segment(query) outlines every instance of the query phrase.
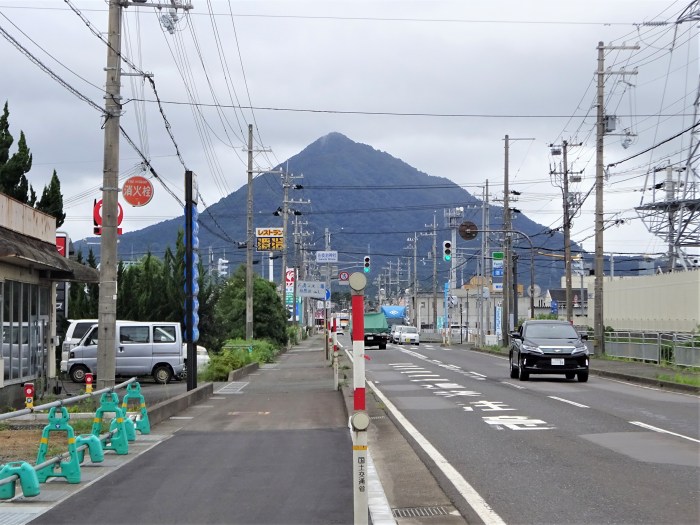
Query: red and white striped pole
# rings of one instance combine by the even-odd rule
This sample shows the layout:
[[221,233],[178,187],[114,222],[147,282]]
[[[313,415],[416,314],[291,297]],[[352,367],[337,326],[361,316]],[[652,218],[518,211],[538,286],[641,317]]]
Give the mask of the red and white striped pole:
[[334,387],[336,391],[339,389],[339,379],[338,346],[338,342],[337,325],[336,323],[337,319],[337,315],[334,315],[333,320],[333,359],[334,381]]
[[349,278],[352,297],[352,332],[353,362],[354,410],[350,420],[352,432],[353,453],[354,525],[368,525],[367,462],[368,452],[368,442],[367,429],[369,425],[369,417],[366,411],[365,380],[364,314],[364,291],[367,280],[363,273],[352,273]]

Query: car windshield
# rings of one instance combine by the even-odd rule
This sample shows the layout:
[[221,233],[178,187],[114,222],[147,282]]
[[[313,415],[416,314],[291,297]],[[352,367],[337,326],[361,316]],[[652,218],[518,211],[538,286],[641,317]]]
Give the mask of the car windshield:
[[408,333],[418,333],[417,328],[413,327],[405,327],[403,330],[403,332]]
[[550,324],[546,323],[539,323],[527,326],[526,325],[524,335],[529,338],[544,339],[567,339],[578,338],[578,334],[571,325],[563,323],[554,323]]

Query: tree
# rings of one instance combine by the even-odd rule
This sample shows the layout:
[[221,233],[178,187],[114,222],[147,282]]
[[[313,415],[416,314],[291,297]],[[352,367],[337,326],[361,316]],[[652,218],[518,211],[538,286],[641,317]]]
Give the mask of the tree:
[[36,195],[26,176],[32,165],[32,156],[26,142],[23,131],[20,132],[20,138],[17,145],[17,151],[10,156],[9,152],[14,140],[9,130],[9,112],[7,101],[4,106],[3,114],[0,118],[0,192],[5,194],[23,203],[34,206],[36,199]]
[[[275,289],[275,284],[268,281],[257,275],[254,278],[253,314],[254,339],[269,339],[280,345],[285,345],[287,341],[287,312]],[[246,317],[246,275],[245,266],[241,265],[236,271],[225,283],[215,309],[215,323],[222,327],[225,339],[238,338],[245,339]]]
[[59,228],[65,221],[66,215],[63,211],[63,198],[62,198],[60,182],[58,178],[56,170],[54,170],[50,183],[44,189],[41,197],[36,206],[37,209],[50,215],[56,218],[56,227]]
[[63,201],[59,180],[55,169],[49,185],[44,187],[41,198],[37,204],[37,195],[29,182],[26,175],[32,168],[32,155],[27,145],[24,132],[20,130],[20,136],[17,146],[17,151],[10,156],[10,149],[14,141],[9,129],[9,112],[8,105],[6,101],[0,121],[0,192],[5,194],[23,203],[36,208],[56,218],[56,227],[58,228],[64,223],[66,215],[63,211]]
[[[98,311],[98,299],[99,285],[95,283],[88,284],[75,282],[70,284],[68,307],[68,314],[71,319],[96,319]],[[87,261],[88,265],[92,268],[96,268],[96,260],[94,254],[90,248]],[[82,251],[77,252],[77,262],[83,265],[83,260]]]

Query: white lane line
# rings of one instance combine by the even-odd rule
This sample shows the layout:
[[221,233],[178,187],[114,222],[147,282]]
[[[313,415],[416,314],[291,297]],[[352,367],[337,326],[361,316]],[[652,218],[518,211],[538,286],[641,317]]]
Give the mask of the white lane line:
[[501,383],[512,387],[518,389],[526,389],[526,387],[516,384],[512,383],[508,381],[501,381]]
[[547,396],[550,398],[556,400],[573,405],[578,407],[585,408],[590,408],[590,407],[573,401],[558,397],[554,396]]
[[480,517],[484,523],[495,525],[506,525],[503,520],[486,502],[480,495],[444,457],[401,413],[393,404],[372,382],[368,380],[367,384],[396,419],[435,463],[436,465],[452,483],[462,496]]
[[488,376],[472,371],[468,372],[468,373],[474,376],[485,378],[489,377]]
[[669,434],[678,437],[698,443],[700,443],[700,440],[691,437],[676,433],[656,427],[637,421],[630,421],[631,424],[645,428],[656,432]]

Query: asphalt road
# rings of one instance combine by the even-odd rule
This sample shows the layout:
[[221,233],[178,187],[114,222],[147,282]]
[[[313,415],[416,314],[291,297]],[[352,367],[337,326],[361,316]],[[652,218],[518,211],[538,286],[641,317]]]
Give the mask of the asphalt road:
[[[700,522],[700,404],[697,396],[665,392],[592,376],[586,384],[554,376],[537,376],[526,382],[510,379],[507,358],[465,350],[449,350],[432,343],[412,347],[391,345],[384,351],[368,350],[367,378],[416,430],[410,438],[415,444],[422,436],[483,500],[496,517],[507,523],[661,523],[680,524]],[[465,517],[475,516],[468,492],[424,452],[419,452]]]

